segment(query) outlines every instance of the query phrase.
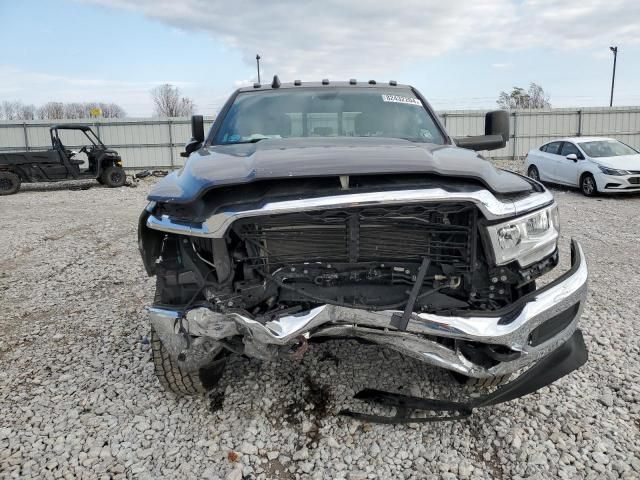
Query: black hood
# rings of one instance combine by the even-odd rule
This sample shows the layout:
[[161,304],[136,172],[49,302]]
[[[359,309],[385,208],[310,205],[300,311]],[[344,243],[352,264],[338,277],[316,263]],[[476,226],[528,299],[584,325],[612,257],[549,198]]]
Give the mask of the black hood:
[[208,190],[219,186],[240,185],[261,180],[310,177],[324,177],[345,175],[430,174],[448,177],[477,180],[493,193],[506,195],[529,192],[533,189],[530,183],[518,175],[498,169],[475,152],[449,145],[422,144],[399,139],[364,137],[267,139],[254,143],[205,147],[191,155],[184,168],[167,176],[152,189],[148,200],[163,202],[186,203],[195,200]]

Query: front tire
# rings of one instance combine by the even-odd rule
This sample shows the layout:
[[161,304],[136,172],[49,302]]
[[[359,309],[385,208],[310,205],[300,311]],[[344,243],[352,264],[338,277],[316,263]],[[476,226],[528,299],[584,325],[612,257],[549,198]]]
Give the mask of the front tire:
[[126,180],[126,173],[122,167],[115,166],[111,166],[106,168],[101,176],[102,183],[112,188],[121,187],[125,184]]
[[218,355],[210,365],[200,369],[196,372],[184,372],[172,357],[153,327],[151,330],[151,347],[155,373],[161,385],[168,391],[172,392],[178,396],[202,395],[217,385],[222,377],[226,363],[226,357],[224,353]]
[[595,179],[591,173],[586,173],[581,176],[580,183],[580,189],[583,194],[588,197],[592,197],[598,194],[597,185]]
[[19,191],[21,184],[21,180],[19,176],[12,172],[4,171],[0,171],[0,195],[9,195],[17,193]]
[[537,181],[540,182],[540,177],[539,172],[536,166],[532,165],[528,169],[527,173],[528,177],[532,178],[532,179]]

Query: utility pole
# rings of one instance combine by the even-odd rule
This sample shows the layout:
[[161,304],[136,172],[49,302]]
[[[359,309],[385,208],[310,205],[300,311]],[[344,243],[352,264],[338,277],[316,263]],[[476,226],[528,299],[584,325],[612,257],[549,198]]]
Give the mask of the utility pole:
[[610,107],[612,107],[613,99],[614,88],[615,78],[616,68],[617,54],[618,48],[616,45],[615,47],[611,46],[610,49],[612,51],[614,55],[613,70],[611,87],[610,102]]
[[256,54],[257,70],[258,79],[258,83],[261,83],[260,76],[260,63],[259,63],[261,58],[259,54]]

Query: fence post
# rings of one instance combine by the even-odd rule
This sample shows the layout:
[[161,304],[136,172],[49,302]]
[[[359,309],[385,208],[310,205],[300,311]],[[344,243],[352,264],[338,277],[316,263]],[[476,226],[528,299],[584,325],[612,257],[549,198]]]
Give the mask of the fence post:
[[514,123],[513,121],[514,126],[513,137],[513,141],[512,160],[514,161],[516,160],[516,156],[517,132],[517,112],[515,109],[513,112]]
[[170,160],[171,171],[172,170],[174,169],[174,148],[173,144],[172,127],[172,123],[171,119],[168,120],[169,138]]
[[23,122],[23,130],[25,146],[26,151],[29,151],[29,144],[28,137],[27,126],[26,122]]
[[582,111],[580,108],[577,113],[578,113],[578,123],[577,136],[581,136],[582,134]]

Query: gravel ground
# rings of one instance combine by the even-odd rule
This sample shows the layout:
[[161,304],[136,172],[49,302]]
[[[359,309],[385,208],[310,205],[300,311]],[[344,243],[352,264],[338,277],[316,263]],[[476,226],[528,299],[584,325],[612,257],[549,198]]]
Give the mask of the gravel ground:
[[93,478],[325,479],[512,478],[640,478],[640,349],[635,330],[640,327],[640,251],[638,247],[640,196],[587,199],[573,191],[553,190],[561,207],[564,267],[568,262],[568,238],[577,236],[587,253],[591,274],[589,299],[582,321],[591,360],[582,369],[529,397],[477,412],[467,421],[414,426],[387,426],[364,424],[336,416],[341,407],[360,407],[350,397],[365,386],[435,397],[460,396],[463,388],[451,385],[447,374],[383,349],[346,341],[314,346],[301,362],[285,361],[269,365],[236,357],[228,366],[221,386],[205,398],[177,399],[162,391],[152,372],[144,307],[153,298],[154,282],[145,276],[136,247],[136,223],[152,181],[135,188],[68,190],[64,186],[29,188],[18,195],[0,198],[0,328],[0,477]]

